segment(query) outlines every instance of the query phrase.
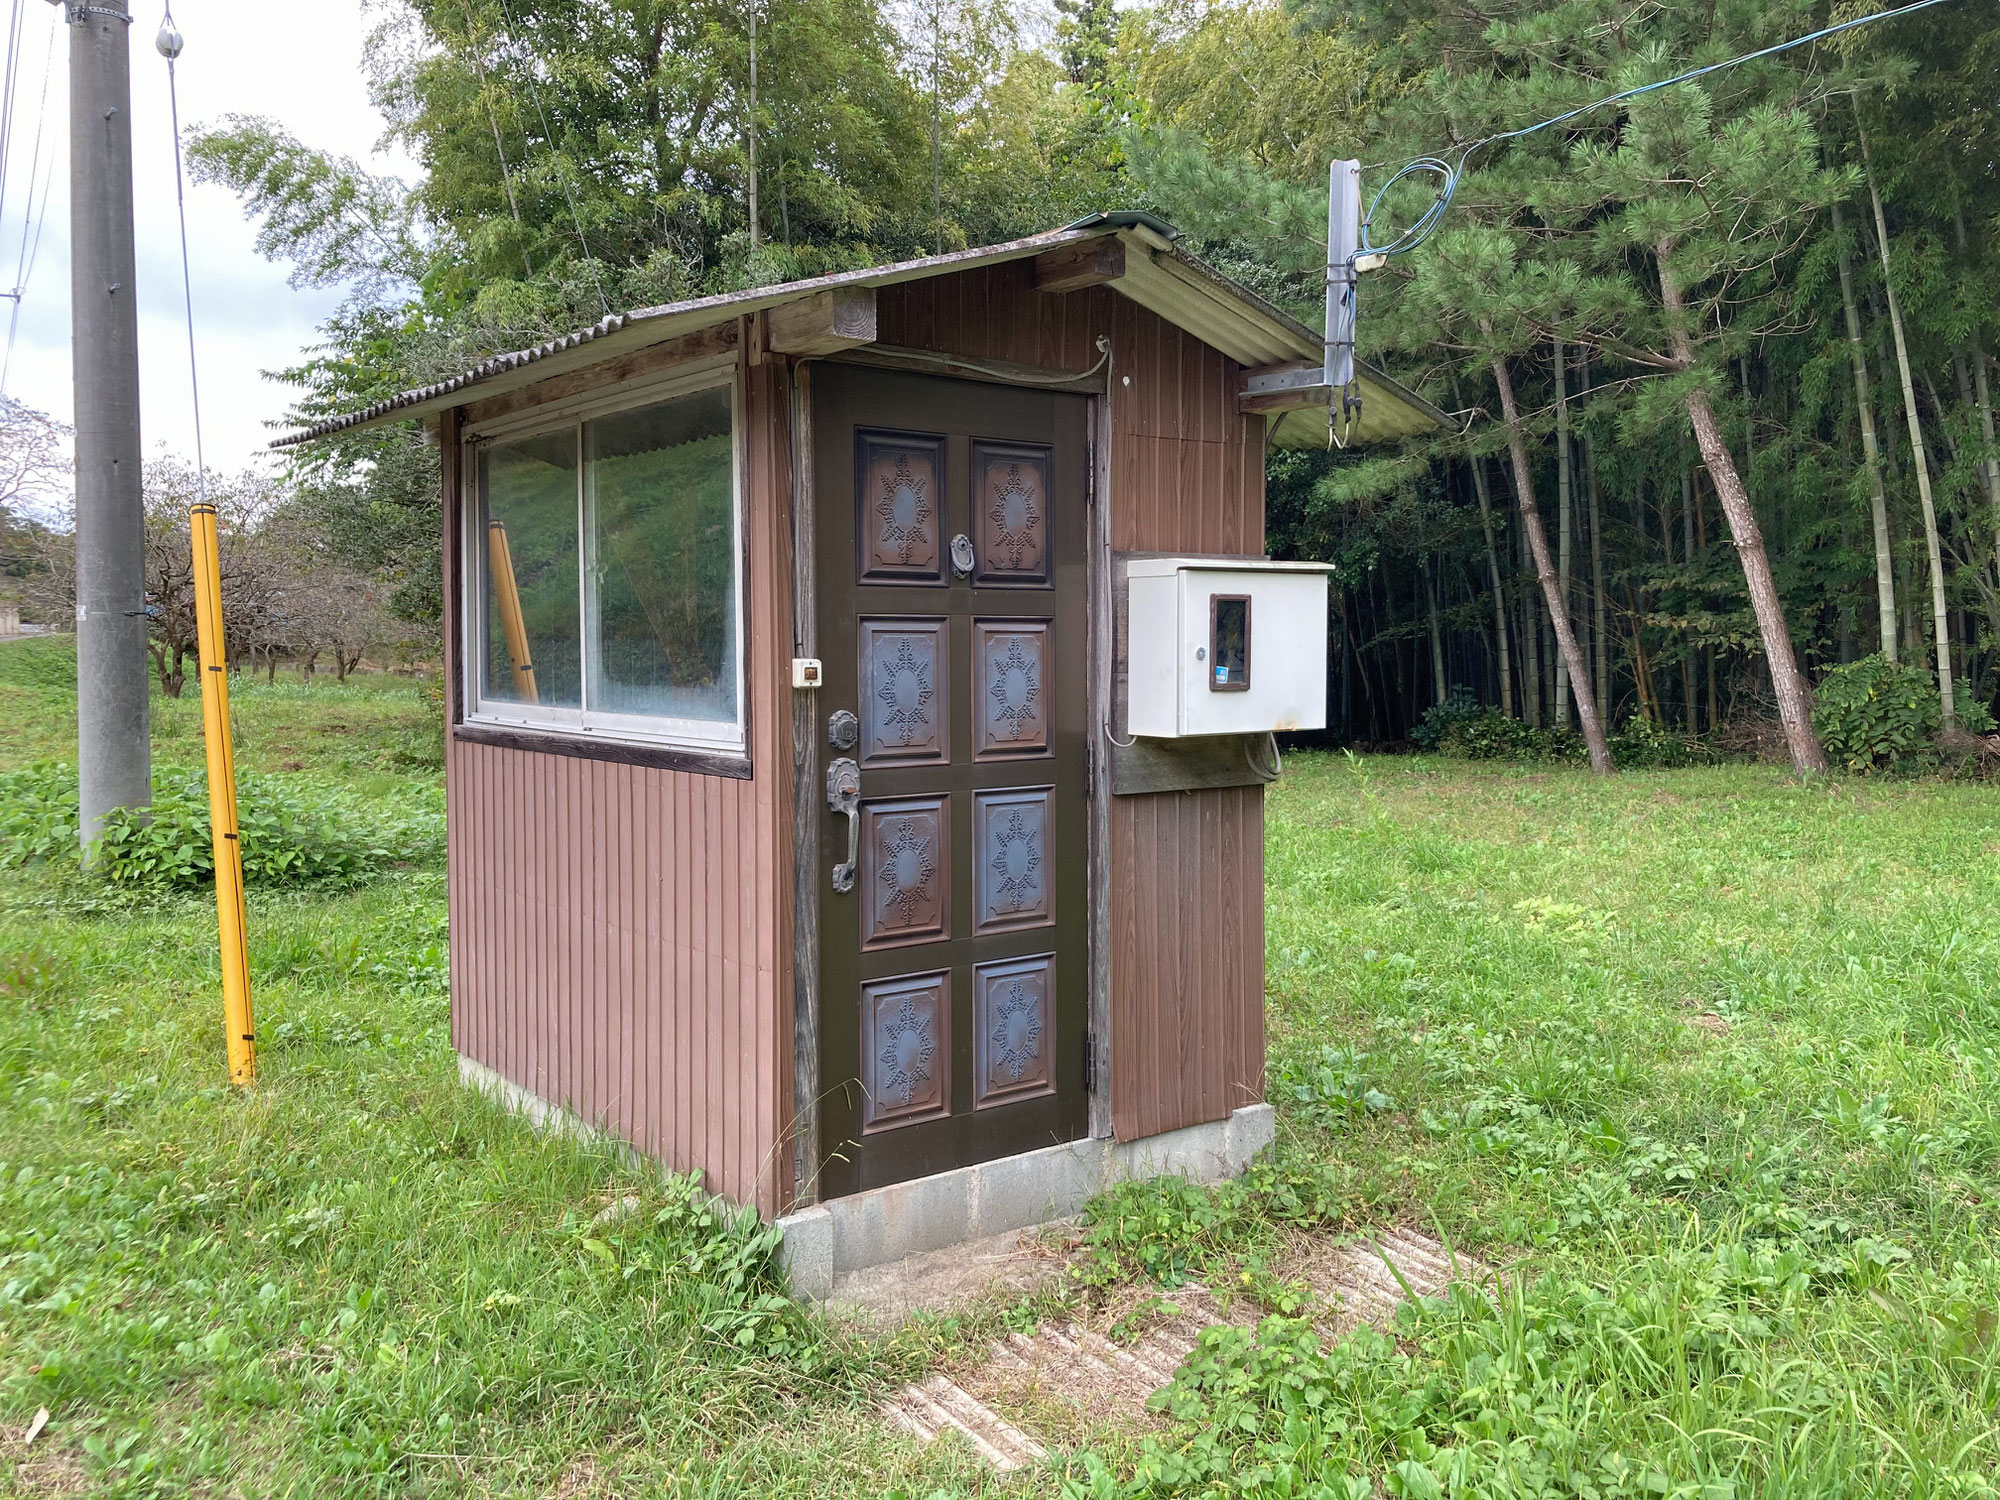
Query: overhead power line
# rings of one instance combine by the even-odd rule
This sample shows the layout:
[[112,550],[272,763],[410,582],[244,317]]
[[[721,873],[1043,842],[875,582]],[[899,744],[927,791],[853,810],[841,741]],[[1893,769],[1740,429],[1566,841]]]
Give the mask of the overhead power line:
[[[11,290],[0,294],[12,302],[4,354],[0,356],[0,396],[5,393],[18,331],[21,308],[38,256],[42,229],[51,192],[54,166],[53,153],[46,171],[41,168],[42,151],[46,122],[49,82],[53,69],[53,46],[56,33],[52,27],[46,50],[34,145],[31,155],[26,201],[23,208],[21,237],[16,276]],[[38,177],[40,182],[39,205],[36,188]]]
[[4,220],[5,206],[11,175],[11,162],[23,23],[24,0],[12,0],[9,17],[9,29],[4,62],[4,82],[0,82],[0,220]]
[[182,262],[191,400],[193,417],[192,429],[196,458],[196,484],[198,503],[206,504],[206,472],[202,428],[188,236],[181,137],[178,121],[177,62],[184,42],[168,4],[154,45],[167,62],[180,248]]
[[[1748,62],[1778,55],[1875,22],[1895,19],[1948,2],[1944,0],[1920,0],[1898,8],[1857,17],[1789,40],[1600,98],[1529,126],[1484,137],[1463,148],[1454,162],[1431,155],[1406,164],[1377,190],[1361,223],[1358,252],[1354,258],[1399,256],[1410,252],[1427,240],[1450,207],[1472,156],[1489,147],[1528,136],[1578,118],[1592,111],[1693,80]],[[1404,178],[1421,175],[1439,178],[1439,188],[1429,207],[1386,245],[1375,245],[1369,236],[1374,214],[1386,195]]]
[[[612,314],[600,277],[597,264],[589,249],[573,189],[563,160],[559,152],[533,76],[533,69],[531,65],[523,72],[534,105],[567,202],[580,246],[603,312],[607,318]],[[517,51],[525,51],[521,45],[508,0],[501,0],[501,9],[510,41]],[[531,64],[533,54],[528,52]]]

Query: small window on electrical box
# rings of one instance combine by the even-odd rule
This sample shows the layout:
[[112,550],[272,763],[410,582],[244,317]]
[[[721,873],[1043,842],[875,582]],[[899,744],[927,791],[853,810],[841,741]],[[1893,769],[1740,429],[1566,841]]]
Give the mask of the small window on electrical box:
[[1210,595],[1210,661],[1209,686],[1212,692],[1246,691],[1250,685],[1251,600],[1247,595],[1218,595]]

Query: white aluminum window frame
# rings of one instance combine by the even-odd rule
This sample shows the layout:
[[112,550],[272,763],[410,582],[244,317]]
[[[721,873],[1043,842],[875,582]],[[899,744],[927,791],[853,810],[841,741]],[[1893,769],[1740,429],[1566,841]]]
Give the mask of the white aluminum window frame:
[[[747,753],[746,588],[743,391],[734,354],[605,391],[540,406],[464,429],[462,434],[460,503],[462,722],[469,726],[563,736],[580,742],[741,754]],[[589,707],[588,614],[594,595],[586,493],[584,423],[727,386],[730,392],[734,675],[734,722],[614,713]],[[484,446],[565,431],[576,434],[576,522],[578,544],[580,708],[525,704],[483,696],[490,558],[482,540],[479,459]]]

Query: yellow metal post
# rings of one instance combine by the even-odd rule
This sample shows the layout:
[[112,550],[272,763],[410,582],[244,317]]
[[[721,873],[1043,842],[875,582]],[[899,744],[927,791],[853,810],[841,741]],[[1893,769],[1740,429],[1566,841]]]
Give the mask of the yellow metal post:
[[517,696],[522,703],[539,704],[538,693],[518,591],[517,579],[511,560],[511,551],[504,523],[496,519],[488,521],[489,566],[501,615],[505,641],[511,660]]
[[208,776],[228,1063],[232,1083],[247,1087],[256,1081],[256,1057],[248,967],[242,863],[229,713],[216,508],[201,502],[190,508],[194,592]]

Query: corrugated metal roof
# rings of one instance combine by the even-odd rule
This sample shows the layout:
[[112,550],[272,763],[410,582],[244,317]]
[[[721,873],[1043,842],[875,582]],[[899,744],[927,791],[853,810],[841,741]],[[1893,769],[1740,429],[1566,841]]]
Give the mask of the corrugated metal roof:
[[[1321,335],[1173,244],[1170,229],[1149,216],[1103,214],[1056,231],[991,246],[626,312],[538,346],[495,356],[450,379],[426,385],[278,439],[270,446],[284,448],[383,422],[424,416],[467,402],[471,392],[494,395],[751,313],[774,308],[836,287],[879,287],[1034,256],[1053,248],[1114,232],[1128,243],[1127,270],[1116,289],[1247,367],[1319,358]],[[1353,434],[1354,442],[1383,441],[1428,430],[1446,420],[1434,406],[1374,369],[1361,365],[1362,417]],[[1285,413],[1275,424],[1272,441],[1287,447],[1327,447],[1324,409]]]

